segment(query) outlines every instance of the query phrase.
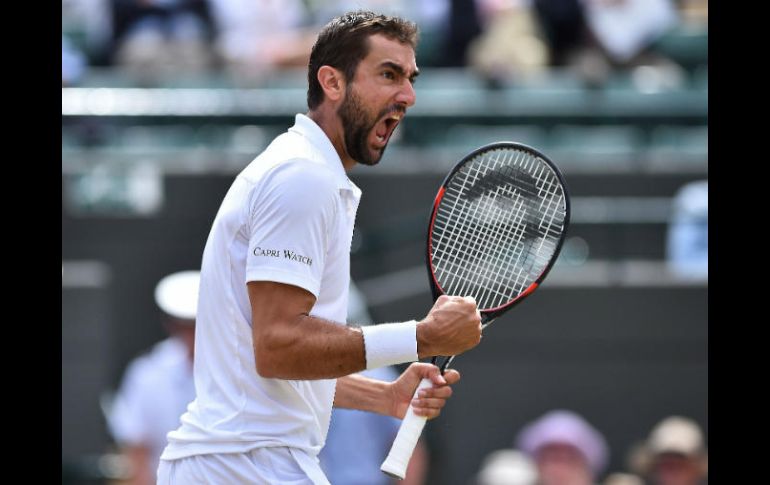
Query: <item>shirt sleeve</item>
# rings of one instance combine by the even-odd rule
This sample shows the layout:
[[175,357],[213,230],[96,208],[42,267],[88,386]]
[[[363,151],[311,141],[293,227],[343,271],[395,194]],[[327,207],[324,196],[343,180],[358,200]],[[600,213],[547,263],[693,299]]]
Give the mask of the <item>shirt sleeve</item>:
[[338,189],[331,173],[323,165],[305,160],[294,160],[282,164],[271,170],[263,179],[250,198],[249,227],[249,247],[247,255],[246,281],[272,281],[298,286],[310,292],[317,298],[319,294],[327,250],[333,230],[336,226]]

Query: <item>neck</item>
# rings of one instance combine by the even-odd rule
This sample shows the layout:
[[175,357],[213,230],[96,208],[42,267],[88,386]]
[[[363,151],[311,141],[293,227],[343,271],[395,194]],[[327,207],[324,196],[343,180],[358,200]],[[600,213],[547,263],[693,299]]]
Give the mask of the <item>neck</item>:
[[347,173],[358,163],[350,157],[345,147],[344,136],[344,130],[341,121],[334,108],[324,103],[315,109],[308,112],[307,116],[311,119],[322,129],[333,145],[341,160],[344,169]]

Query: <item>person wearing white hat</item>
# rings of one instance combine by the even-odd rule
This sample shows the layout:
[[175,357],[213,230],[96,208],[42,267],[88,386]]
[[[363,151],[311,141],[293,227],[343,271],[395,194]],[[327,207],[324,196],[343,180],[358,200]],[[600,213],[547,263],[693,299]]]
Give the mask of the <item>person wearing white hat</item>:
[[127,367],[120,387],[107,413],[107,423],[112,436],[130,465],[128,483],[135,485],[154,484],[156,471],[161,453],[166,444],[166,434],[179,425],[179,419],[195,396],[193,377],[193,360],[195,321],[197,311],[199,276],[199,271],[181,271],[169,275],[160,280],[154,291],[155,302],[163,314],[163,324],[170,336],[153,346],[148,352],[134,359]]
[[475,478],[475,485],[537,485],[537,469],[532,459],[527,455],[518,450],[512,449],[499,449],[491,452],[484,458],[480,469]]
[[707,476],[707,451],[700,426],[694,420],[681,416],[669,416],[658,423],[652,430],[642,450],[636,458],[635,466],[649,481],[650,485],[697,485],[703,483]]

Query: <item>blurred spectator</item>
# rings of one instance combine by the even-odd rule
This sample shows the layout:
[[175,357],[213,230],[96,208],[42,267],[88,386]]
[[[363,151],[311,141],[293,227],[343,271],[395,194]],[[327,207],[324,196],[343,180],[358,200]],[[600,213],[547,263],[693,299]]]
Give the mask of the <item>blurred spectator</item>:
[[215,31],[208,0],[113,0],[113,60],[116,65],[124,68],[141,82],[152,82],[167,75],[192,74],[204,72],[212,66],[214,61],[211,44]]
[[708,181],[695,181],[685,185],[678,190],[673,201],[672,214],[667,236],[667,245],[666,252],[669,269],[679,276],[684,278],[701,279],[708,278]]
[[610,59],[617,64],[621,65],[628,64],[645,51],[652,43],[678,23],[678,18],[676,10],[671,0],[583,0],[586,21],[589,28]]
[[72,45],[72,44],[66,37],[62,36],[62,86],[69,86],[77,83],[81,79],[85,72],[87,67],[87,63],[86,56]]
[[677,3],[679,14],[685,24],[694,25],[707,27],[708,23],[708,0],[679,0]]
[[699,485],[705,483],[707,476],[708,462],[707,451],[700,426],[692,420],[684,417],[676,416],[670,416],[659,423],[653,428],[644,446],[634,458],[632,464],[636,471],[647,479],[650,485]]
[[601,433],[580,416],[572,412],[563,410],[553,410],[524,427],[517,437],[515,445],[535,462],[538,473],[538,485],[593,485],[606,465],[608,458],[608,449],[605,439]]
[[547,44],[549,65],[568,68],[581,78],[588,86],[597,87],[603,86],[614,70],[645,67],[642,77],[645,83],[651,76],[649,69],[653,69],[657,84],[668,87],[680,84],[684,78],[684,70],[670,60],[650,50],[655,41],[678,24],[678,16],[671,0],[532,0],[532,6]]
[[531,459],[526,455],[514,449],[502,449],[493,451],[486,456],[483,461],[480,469],[475,478],[474,485],[537,485],[537,470]]
[[310,18],[305,3],[301,0],[209,0],[218,32],[215,44],[216,51],[236,81],[259,81],[263,75],[277,68],[296,66],[306,67],[308,62],[311,49],[317,32],[307,29]]
[[170,336],[153,347],[150,352],[135,359],[128,366],[121,385],[108,411],[108,425],[115,441],[130,464],[130,476],[128,483],[135,485],[154,484],[160,455],[167,442],[165,434],[178,427],[180,417],[195,396],[192,367],[193,361],[195,322],[197,308],[199,277],[199,271],[183,271],[166,276],[155,287],[155,300],[164,315],[164,325]]
[[[308,0],[314,24],[319,27],[327,23],[331,18],[349,11],[360,9],[368,10],[409,19],[418,25],[420,40],[417,49],[417,64],[422,67],[452,65],[465,65],[464,54],[467,41],[458,40],[464,35],[458,32],[458,28],[472,31],[471,38],[478,33],[478,25],[474,25],[475,19],[474,0],[451,1],[447,0],[422,0],[418,1],[406,0]],[[451,36],[456,36],[457,46],[450,41]],[[455,19],[456,9],[460,15]]]
[[112,0],[62,0],[62,34],[70,40],[79,51],[85,55],[89,65],[96,66],[104,66],[110,64],[110,48],[112,40]]
[[479,13],[478,0],[450,0],[450,7],[448,15],[448,28],[444,37],[443,48],[444,54],[439,61],[439,65],[443,67],[463,67],[467,65],[468,52],[471,44],[482,32],[483,28]]
[[504,84],[518,77],[542,71],[549,63],[548,47],[533,9],[531,0],[478,0],[481,16],[485,27],[483,33],[471,42],[468,53],[469,65],[494,84]]
[[[631,69],[637,89],[648,90],[671,89],[681,85],[685,78],[685,72],[683,68],[670,59],[652,49],[655,42],[679,24],[679,18],[672,0],[583,0],[588,27],[613,68]],[[584,65],[583,74],[588,75]]]
[[571,57],[580,50],[585,48],[591,44],[590,34],[587,28],[582,0],[533,0],[533,8],[548,45],[550,66],[566,66]]
[[[389,452],[402,421],[395,418],[356,410],[333,408],[330,425],[325,445],[318,456],[323,469],[330,482],[335,485],[417,485],[423,483],[427,474],[428,454],[423,439],[419,440],[411,458],[404,481],[398,481],[389,477],[380,470],[380,466]],[[348,324],[368,325],[373,323],[366,304],[365,297],[351,280],[348,304]],[[359,372],[365,376],[380,380],[389,381],[395,380],[400,374],[392,367],[383,367]]]
[[628,473],[612,473],[605,478],[603,485],[645,485],[643,479],[636,475]]

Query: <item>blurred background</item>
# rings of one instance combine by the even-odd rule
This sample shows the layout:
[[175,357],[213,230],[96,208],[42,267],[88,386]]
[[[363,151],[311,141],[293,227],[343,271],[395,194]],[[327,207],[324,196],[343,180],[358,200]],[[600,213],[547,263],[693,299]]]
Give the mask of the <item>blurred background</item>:
[[[516,440],[526,426],[552,410],[567,410],[589,423],[606,441],[603,465],[593,471],[594,483],[653,483],[647,454],[655,448],[654,428],[669,416],[682,416],[699,429],[697,452],[704,456],[708,434],[708,11],[706,0],[427,0],[423,1],[243,0],[62,0],[62,483],[129,483],[131,471],[107,425],[106,416],[129,362],[166,337],[152,292],[158,280],[171,272],[198,268],[211,222],[232,180],[272,139],[293,124],[294,113],[306,113],[306,60],[318,29],[335,15],[357,7],[401,15],[419,23],[417,102],[398,129],[378,167],[356,167],[349,176],[363,191],[352,251],[352,274],[374,322],[406,320],[424,315],[432,304],[423,260],[429,206],[446,171],[472,149],[496,140],[520,141],[549,155],[564,173],[572,199],[572,223],[560,259],[539,292],[497,321],[482,346],[454,360],[463,377],[443,414],[425,428],[428,463],[424,484],[514,484],[516,473],[486,473],[496,451],[515,451],[536,464],[541,457]],[[673,432],[679,455],[688,456],[685,434]]]

